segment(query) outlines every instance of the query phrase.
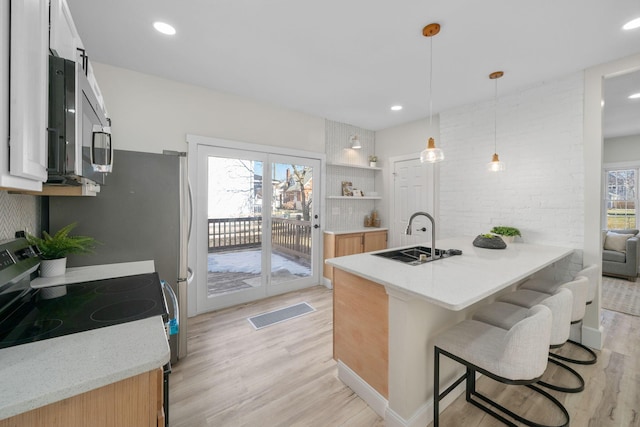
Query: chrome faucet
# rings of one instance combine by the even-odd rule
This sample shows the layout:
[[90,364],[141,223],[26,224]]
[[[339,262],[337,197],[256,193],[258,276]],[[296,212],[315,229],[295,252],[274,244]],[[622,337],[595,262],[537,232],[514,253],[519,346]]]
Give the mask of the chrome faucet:
[[[436,251],[435,244],[436,246],[435,235],[435,220],[429,213],[419,211],[412,214],[409,219],[408,224],[406,228],[405,235],[412,235],[412,223],[415,217],[420,216],[425,216],[430,220],[431,224],[432,238],[431,237],[432,251],[432,259],[436,259]],[[441,257],[441,254],[438,254],[437,258]],[[427,231],[424,228],[423,231]]]

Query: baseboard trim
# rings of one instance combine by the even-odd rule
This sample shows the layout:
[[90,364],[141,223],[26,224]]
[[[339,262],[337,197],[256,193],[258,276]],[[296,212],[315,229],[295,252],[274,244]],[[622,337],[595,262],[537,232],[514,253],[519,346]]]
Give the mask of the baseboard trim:
[[385,414],[388,406],[388,402],[386,398],[379,393],[361,378],[352,370],[338,359],[338,378],[368,404],[380,417],[385,418]]
[[582,338],[581,343],[591,348],[599,350],[602,349],[604,336],[603,330],[603,326],[601,324],[598,329],[587,327],[583,325],[582,330]]
[[[338,378],[351,389],[373,409],[375,413],[384,418],[386,427],[423,427],[433,421],[433,399],[431,399],[420,406],[409,419],[405,419],[388,406],[388,400],[374,389],[345,364],[338,359]],[[464,381],[448,394],[440,403],[440,410],[442,411],[448,407],[457,397],[464,393],[465,387]],[[441,390],[445,390],[452,382],[441,388]],[[477,378],[481,377],[478,373]]]
[[325,277],[323,277],[322,280],[322,284],[329,289],[333,289],[331,280]]

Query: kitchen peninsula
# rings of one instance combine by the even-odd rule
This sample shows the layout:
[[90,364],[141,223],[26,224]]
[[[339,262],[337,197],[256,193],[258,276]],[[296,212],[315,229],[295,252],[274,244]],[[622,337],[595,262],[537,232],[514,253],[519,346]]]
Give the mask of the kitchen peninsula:
[[[338,376],[384,418],[387,426],[412,426],[425,425],[432,420],[433,384],[433,338],[440,332],[469,316],[479,304],[488,303],[534,273],[563,259],[562,268],[566,269],[574,249],[524,243],[513,243],[503,250],[479,249],[472,245],[473,237],[438,240],[436,247],[440,249],[461,249],[463,254],[418,265],[411,265],[365,253],[326,260],[333,268],[334,306],[334,357],[338,362]],[[448,387],[462,370],[454,362],[441,365],[442,386]],[[457,395],[453,392],[444,403],[445,408]]]

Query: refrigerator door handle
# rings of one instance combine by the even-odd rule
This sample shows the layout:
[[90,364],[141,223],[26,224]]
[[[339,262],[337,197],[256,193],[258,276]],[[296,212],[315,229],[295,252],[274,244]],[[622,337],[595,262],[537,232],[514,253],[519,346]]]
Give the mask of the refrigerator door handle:
[[188,233],[187,242],[189,242],[191,238],[192,229],[193,215],[193,201],[192,188],[189,179],[187,178],[188,200],[189,212],[187,218],[188,216]]

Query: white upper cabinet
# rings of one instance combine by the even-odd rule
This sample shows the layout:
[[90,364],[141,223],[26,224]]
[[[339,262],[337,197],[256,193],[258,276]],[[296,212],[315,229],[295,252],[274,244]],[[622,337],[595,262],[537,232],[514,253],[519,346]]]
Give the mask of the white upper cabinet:
[[[41,0],[11,0],[10,19],[9,73],[10,77],[9,98],[8,106],[9,110],[9,159],[7,171],[6,153],[7,147],[3,147],[1,163],[3,164],[0,176],[0,186],[32,190],[40,190],[43,182],[47,180],[47,127],[48,117],[47,113],[48,101],[48,32],[49,12],[48,3]],[[2,62],[8,60],[9,56],[3,51]],[[3,16],[3,25],[7,24],[7,19]],[[2,109],[7,108],[3,101]],[[4,11],[6,2],[2,2]]]
[[66,1],[62,0],[50,0],[50,26],[49,45],[53,54],[73,61],[82,61],[78,49],[83,49],[83,45],[76,28]]

